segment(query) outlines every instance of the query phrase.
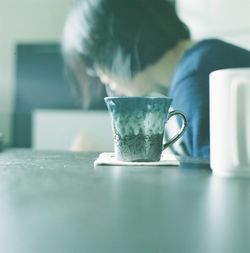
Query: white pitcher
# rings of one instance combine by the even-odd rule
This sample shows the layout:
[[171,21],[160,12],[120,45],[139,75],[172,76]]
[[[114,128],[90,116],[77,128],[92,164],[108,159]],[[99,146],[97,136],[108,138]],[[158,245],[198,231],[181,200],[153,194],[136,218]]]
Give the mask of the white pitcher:
[[215,175],[228,176],[246,176],[250,177],[250,68],[236,68],[234,69],[225,69],[215,71],[210,74],[210,147],[211,167]]

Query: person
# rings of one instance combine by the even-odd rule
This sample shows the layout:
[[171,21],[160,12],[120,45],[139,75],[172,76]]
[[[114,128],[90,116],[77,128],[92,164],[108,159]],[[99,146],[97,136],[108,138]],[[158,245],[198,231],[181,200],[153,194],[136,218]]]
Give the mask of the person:
[[209,73],[218,69],[242,67],[250,67],[250,52],[237,46],[215,38],[206,39],[199,41],[193,41],[188,27],[177,15],[175,7],[171,2],[163,0],[79,0],[68,16],[65,27],[62,45],[65,58],[68,64],[80,66],[79,62],[84,65],[90,75],[97,75],[106,86],[108,95],[131,96],[166,95],[173,98],[172,107],[185,113],[188,121],[188,127],[177,150],[179,153],[194,157],[209,159],[210,155],[209,134]]

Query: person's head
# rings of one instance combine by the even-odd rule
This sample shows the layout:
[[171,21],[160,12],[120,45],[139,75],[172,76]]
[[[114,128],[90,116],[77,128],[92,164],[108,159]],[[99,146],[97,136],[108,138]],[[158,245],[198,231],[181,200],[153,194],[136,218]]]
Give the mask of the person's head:
[[66,58],[74,61],[82,62],[89,72],[95,73],[99,76],[109,76],[107,81],[112,83],[112,79],[118,80],[122,80],[121,85],[139,76],[147,68],[155,63],[168,51],[175,47],[179,41],[191,38],[188,29],[184,23],[178,18],[174,6],[166,0],[80,0],[73,9],[69,16],[65,30],[63,47]]

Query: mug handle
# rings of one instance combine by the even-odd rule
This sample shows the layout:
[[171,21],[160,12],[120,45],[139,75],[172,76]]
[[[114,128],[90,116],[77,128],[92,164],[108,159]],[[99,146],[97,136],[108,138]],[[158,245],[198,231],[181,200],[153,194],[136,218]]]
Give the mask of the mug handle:
[[171,117],[176,116],[180,116],[182,119],[182,125],[178,133],[174,136],[166,143],[163,146],[163,150],[164,150],[179,139],[183,134],[186,129],[187,125],[187,121],[186,117],[182,112],[174,110],[174,111],[169,112],[169,114],[167,120],[168,121]]

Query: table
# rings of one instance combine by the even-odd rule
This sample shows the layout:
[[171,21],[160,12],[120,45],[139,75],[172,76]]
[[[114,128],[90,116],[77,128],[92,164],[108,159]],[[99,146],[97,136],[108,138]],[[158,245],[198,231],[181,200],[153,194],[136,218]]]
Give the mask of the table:
[[94,168],[93,163],[98,153],[80,153],[22,150],[7,150],[0,154],[0,252],[9,253],[100,253],[159,253],[164,252],[175,253],[213,253],[250,252],[250,181],[246,179],[239,179],[219,178],[214,176],[204,163],[185,160],[181,167],[112,167],[106,166]]

